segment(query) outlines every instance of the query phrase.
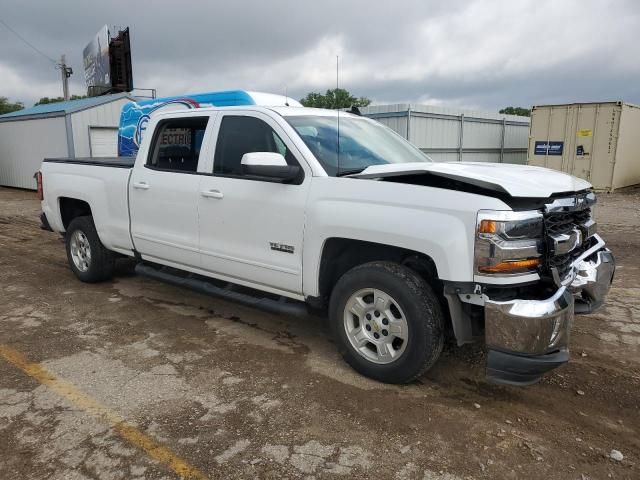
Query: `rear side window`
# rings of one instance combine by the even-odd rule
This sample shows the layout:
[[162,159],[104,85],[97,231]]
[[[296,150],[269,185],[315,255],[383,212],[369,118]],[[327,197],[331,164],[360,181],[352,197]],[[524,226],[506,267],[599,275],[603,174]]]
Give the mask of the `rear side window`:
[[183,118],[166,120],[159,123],[154,136],[147,165],[153,168],[163,170],[187,172],[196,172],[201,148],[208,120],[208,117],[196,117],[194,118]]
[[298,165],[293,154],[274,130],[265,122],[255,117],[243,116],[225,116],[222,120],[216,145],[213,174],[242,176],[241,159],[245,153],[256,152],[269,152],[282,154],[289,165]]

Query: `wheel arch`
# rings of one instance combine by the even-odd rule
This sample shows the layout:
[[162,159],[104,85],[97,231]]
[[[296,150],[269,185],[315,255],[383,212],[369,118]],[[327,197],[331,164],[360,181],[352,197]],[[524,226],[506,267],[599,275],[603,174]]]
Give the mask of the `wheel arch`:
[[87,201],[76,198],[68,197],[59,197],[58,201],[61,221],[66,232],[69,225],[74,218],[81,216],[93,216],[90,204]]
[[343,274],[356,266],[373,261],[389,261],[404,265],[415,271],[433,287],[436,292],[441,292],[442,288],[438,275],[437,267],[433,259],[424,253],[396,246],[373,242],[341,237],[332,237],[325,240],[321,253],[318,271],[318,299],[319,303],[325,303],[330,296],[334,285]]

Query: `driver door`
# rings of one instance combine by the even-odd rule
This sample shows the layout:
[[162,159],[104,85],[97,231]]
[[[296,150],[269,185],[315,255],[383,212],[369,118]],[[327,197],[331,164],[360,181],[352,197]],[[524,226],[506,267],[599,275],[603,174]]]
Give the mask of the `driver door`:
[[[236,282],[279,293],[297,296],[302,295],[302,247],[305,217],[305,208],[312,174],[306,164],[297,160],[303,158],[278,124],[268,116],[258,112],[237,111],[219,115],[214,128],[216,143],[211,175],[202,177],[198,202],[201,264],[204,270]],[[246,152],[266,152],[282,153],[289,165],[301,165],[304,174],[297,182],[281,183],[253,178],[243,175],[240,161]]]

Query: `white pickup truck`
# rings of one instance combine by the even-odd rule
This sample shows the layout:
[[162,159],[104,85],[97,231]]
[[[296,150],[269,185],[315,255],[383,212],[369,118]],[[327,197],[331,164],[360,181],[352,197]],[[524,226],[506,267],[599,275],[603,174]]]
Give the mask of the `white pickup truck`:
[[460,345],[483,338],[487,348],[487,378],[500,384],[525,385],[538,381],[544,373],[568,361],[569,332],[575,313],[590,312],[602,304],[614,275],[614,258],[597,232],[590,210],[596,199],[589,182],[558,172],[531,166],[482,163],[435,163],[404,139],[377,122],[350,113],[298,107],[239,106],[163,112],[152,115],[135,161],[131,158],[97,159],[45,159],[38,175],[43,225],[65,236],[69,265],[80,281],[93,282],[110,279],[117,256],[135,257],[139,262],[138,271],[206,291],[222,292],[221,282],[240,286],[235,291],[259,290],[285,304],[300,300],[319,308],[325,305],[340,353],[356,371],[384,382],[410,382],[436,363],[448,334]]

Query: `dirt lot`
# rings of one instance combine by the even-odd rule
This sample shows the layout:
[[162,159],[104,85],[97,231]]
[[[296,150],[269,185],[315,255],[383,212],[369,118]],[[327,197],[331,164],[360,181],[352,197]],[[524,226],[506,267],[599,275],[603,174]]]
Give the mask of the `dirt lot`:
[[[386,386],[356,375],[338,358],[321,317],[291,318],[261,312],[133,275],[124,264],[112,283],[89,285],[78,282],[68,268],[60,236],[38,229],[38,205],[32,192],[0,188],[0,477],[10,479],[35,478],[83,479],[176,478],[181,475],[196,478],[416,478],[452,480],[463,478],[526,478],[565,479],[640,478],[640,190],[603,196],[596,212],[600,228],[617,257],[618,269],[608,303],[598,314],[578,317],[573,330],[571,362],[528,389],[487,385],[483,377],[484,354],[481,348],[447,348],[438,365],[417,383],[404,386]],[[625,458],[618,462],[607,457],[613,448],[621,451]]]

